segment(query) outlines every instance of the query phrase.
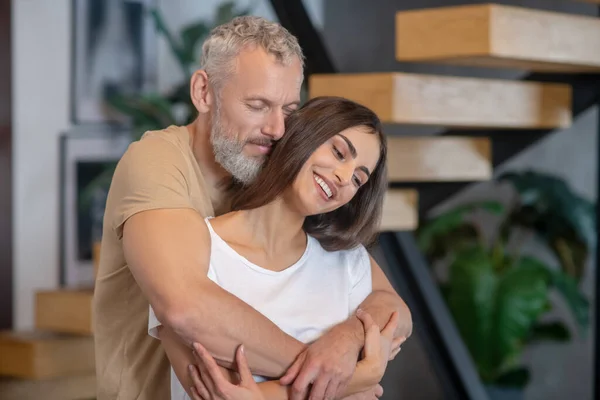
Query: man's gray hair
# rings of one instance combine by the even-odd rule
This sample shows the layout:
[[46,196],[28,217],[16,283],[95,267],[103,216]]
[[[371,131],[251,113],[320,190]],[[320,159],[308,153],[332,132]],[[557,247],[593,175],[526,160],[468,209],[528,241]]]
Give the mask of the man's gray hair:
[[233,60],[245,46],[260,46],[267,52],[274,55],[278,62],[288,66],[296,57],[304,64],[304,56],[301,48],[296,38],[280,24],[255,16],[240,16],[214,28],[204,43],[202,49],[201,68],[205,70],[212,84],[219,87],[232,71]]

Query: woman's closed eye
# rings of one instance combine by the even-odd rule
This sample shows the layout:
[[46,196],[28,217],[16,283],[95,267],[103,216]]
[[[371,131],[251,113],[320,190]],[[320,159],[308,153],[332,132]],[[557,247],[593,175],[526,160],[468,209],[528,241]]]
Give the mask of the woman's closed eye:
[[345,156],[336,145],[333,145],[333,151],[337,158],[341,160],[344,160]]

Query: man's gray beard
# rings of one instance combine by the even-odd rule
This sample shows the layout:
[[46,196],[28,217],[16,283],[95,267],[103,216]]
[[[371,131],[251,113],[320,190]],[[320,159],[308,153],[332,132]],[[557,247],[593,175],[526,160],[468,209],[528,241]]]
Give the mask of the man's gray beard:
[[233,132],[226,130],[222,125],[220,119],[220,114],[217,110],[212,121],[210,139],[215,157],[216,161],[237,180],[244,184],[247,184],[253,181],[259,173],[265,159],[264,157],[250,157],[243,154],[243,150],[246,143],[245,141],[241,142],[237,141]]

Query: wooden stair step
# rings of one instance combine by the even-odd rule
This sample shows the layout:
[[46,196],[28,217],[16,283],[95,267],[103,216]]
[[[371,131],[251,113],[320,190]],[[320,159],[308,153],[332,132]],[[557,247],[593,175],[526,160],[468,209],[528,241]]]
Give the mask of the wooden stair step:
[[411,189],[389,189],[386,193],[384,200],[382,217],[379,231],[408,231],[415,230],[418,225],[418,194],[417,190]]
[[93,289],[60,289],[58,290],[52,290],[38,291],[36,294],[35,317],[35,325],[37,329],[62,333],[66,333],[84,335],[92,335],[93,331],[92,322],[92,307]]
[[93,338],[89,337],[76,336],[37,331],[20,332],[2,331],[0,335],[0,375],[28,379],[43,379],[93,373],[95,368],[94,347]]
[[572,119],[572,90],[569,85],[474,78],[470,78],[402,73],[365,73],[361,74],[318,74],[310,76],[310,96],[340,96],[353,100],[370,108],[386,123],[441,126],[490,128],[564,128],[570,126]]
[[388,137],[388,179],[393,182],[438,182],[461,181],[478,181],[489,180],[492,176],[493,171],[491,151],[491,142],[489,138],[474,137],[430,136],[425,137]]
[[42,380],[28,380],[9,378],[0,378],[0,399],[5,400],[19,400],[32,399],[55,400],[75,400],[92,399],[96,397],[96,378],[94,373],[90,374],[72,376]]
[[600,18],[529,9],[520,7],[491,4],[475,5],[454,6],[397,12],[396,17],[396,58],[400,61],[441,63],[476,66],[510,68],[546,72],[600,72]]

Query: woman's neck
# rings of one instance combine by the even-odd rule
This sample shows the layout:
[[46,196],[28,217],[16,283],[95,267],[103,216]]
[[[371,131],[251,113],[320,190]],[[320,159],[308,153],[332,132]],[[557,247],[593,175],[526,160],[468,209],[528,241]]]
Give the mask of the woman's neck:
[[257,209],[232,212],[216,219],[223,219],[225,228],[230,238],[236,237],[233,241],[244,246],[263,250],[267,256],[274,256],[290,250],[297,246],[305,247],[306,243],[306,235],[303,230],[304,217],[290,208],[283,200],[279,199]]

